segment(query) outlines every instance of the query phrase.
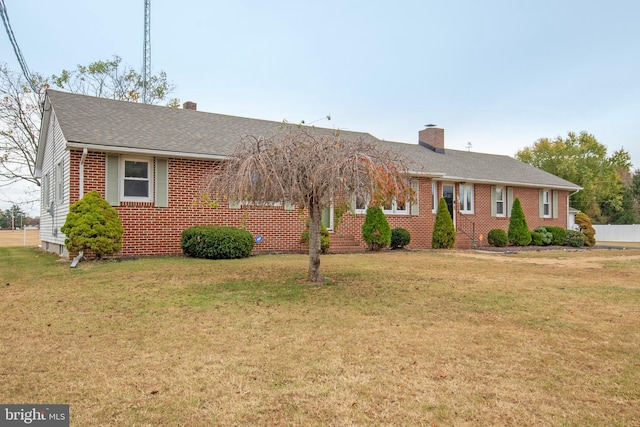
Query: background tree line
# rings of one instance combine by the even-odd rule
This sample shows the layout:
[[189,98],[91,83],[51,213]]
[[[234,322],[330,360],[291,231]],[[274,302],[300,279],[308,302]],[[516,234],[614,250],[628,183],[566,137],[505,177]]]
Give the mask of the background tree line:
[[640,169],[631,172],[632,165],[629,153],[622,148],[608,155],[606,146],[601,143],[592,135],[584,131],[579,133],[568,132],[566,137],[558,136],[554,139],[542,138],[536,141],[533,145],[517,152],[515,158],[581,186],[582,190],[571,196],[570,205],[588,215],[594,223],[605,224],[629,224],[640,223]]

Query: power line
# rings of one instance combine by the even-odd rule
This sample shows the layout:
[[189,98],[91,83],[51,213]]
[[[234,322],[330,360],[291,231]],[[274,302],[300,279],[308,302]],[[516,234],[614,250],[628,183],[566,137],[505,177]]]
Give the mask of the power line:
[[0,0],[0,14],[2,18],[6,31],[23,74],[29,84],[31,88],[34,92],[38,92],[33,81],[32,77],[25,60],[19,47],[16,39],[10,24],[8,13],[4,4],[4,0]]

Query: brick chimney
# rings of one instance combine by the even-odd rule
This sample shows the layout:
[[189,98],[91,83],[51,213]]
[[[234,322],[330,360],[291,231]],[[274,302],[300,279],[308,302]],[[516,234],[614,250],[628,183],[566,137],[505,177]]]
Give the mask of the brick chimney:
[[191,101],[188,101],[183,104],[183,109],[188,110],[192,110],[196,111],[197,109],[197,105],[196,103]]
[[435,152],[444,154],[445,150],[444,143],[444,129],[433,127],[433,125],[429,125],[424,129],[419,131],[419,144]]

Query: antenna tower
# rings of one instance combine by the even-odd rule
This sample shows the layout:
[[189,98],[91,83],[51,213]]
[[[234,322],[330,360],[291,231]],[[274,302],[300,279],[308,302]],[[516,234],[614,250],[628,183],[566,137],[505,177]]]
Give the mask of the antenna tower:
[[143,55],[143,61],[142,80],[143,78],[142,97],[143,103],[147,103],[148,99],[147,94],[147,87],[150,74],[151,64],[151,51],[150,28],[150,0],[144,0],[144,32]]

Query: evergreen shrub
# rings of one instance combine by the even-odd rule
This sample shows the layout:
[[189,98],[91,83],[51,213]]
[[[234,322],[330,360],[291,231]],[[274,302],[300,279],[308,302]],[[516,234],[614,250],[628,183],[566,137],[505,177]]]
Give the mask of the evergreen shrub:
[[543,235],[541,232],[537,231],[532,231],[531,234],[531,240],[530,245],[533,246],[542,246],[543,244]]
[[210,259],[231,259],[248,257],[253,249],[254,241],[252,234],[246,230],[232,227],[220,226],[193,226],[183,231],[181,239],[181,246],[184,254],[192,257]]
[[585,235],[581,232],[574,230],[566,230],[566,239],[564,245],[574,247],[580,247],[584,246],[585,242]]
[[60,230],[65,236],[65,245],[70,252],[76,252],[89,250],[95,252],[95,257],[99,259],[106,255],[111,255],[121,250],[122,244],[122,237],[124,230],[117,212],[96,190],[86,194],[79,200],[71,205],[64,224]]
[[403,228],[398,227],[391,230],[391,243],[390,245],[392,249],[402,248],[410,243],[410,232]]
[[506,247],[508,243],[508,238],[507,234],[504,230],[500,229],[492,229],[487,236],[488,243],[493,246],[498,247]]
[[370,206],[367,210],[365,220],[362,227],[362,233],[363,239],[368,245],[370,250],[379,251],[391,244],[391,229],[385,216],[380,206]]
[[440,198],[433,231],[432,240],[432,248],[437,249],[448,249],[454,246],[456,238],[456,234],[452,218],[449,212],[446,202],[444,198]]
[[527,246],[531,241],[531,236],[519,198],[515,198],[513,205],[508,230],[508,236],[509,242],[516,246]]
[[547,227],[537,227],[532,231],[539,233],[541,236],[541,243],[538,244],[532,243],[532,245],[540,246],[543,245],[551,245],[551,244],[553,240],[553,234],[549,231]]
[[546,228],[548,232],[549,232],[553,235],[551,244],[557,246],[564,245],[566,238],[566,229],[562,228],[563,227],[551,226],[547,226]]

